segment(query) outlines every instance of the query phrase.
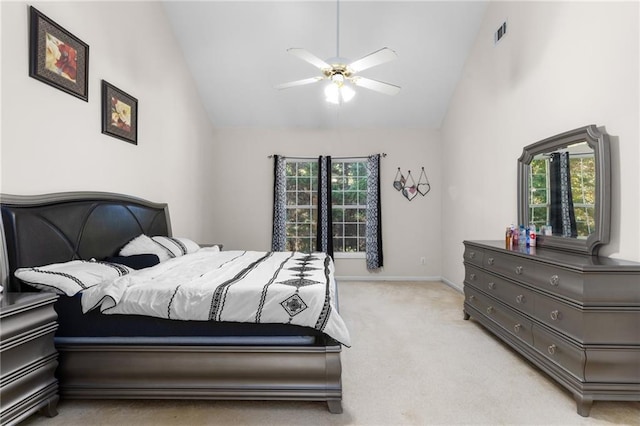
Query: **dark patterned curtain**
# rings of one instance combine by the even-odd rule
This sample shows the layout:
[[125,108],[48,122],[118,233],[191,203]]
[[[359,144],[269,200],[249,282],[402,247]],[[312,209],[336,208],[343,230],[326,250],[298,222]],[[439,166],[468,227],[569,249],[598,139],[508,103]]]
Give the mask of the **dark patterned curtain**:
[[380,155],[376,154],[368,157],[367,162],[368,175],[367,188],[367,205],[366,228],[366,259],[367,269],[377,269],[383,266],[382,236],[381,221],[380,186]]
[[286,158],[282,156],[274,155],[274,192],[273,215],[273,224],[272,251],[285,251],[286,245]]
[[550,163],[550,224],[552,228],[553,235],[568,237],[577,237],[577,227],[572,196],[569,157],[568,152],[551,154]]
[[331,156],[324,157],[320,156],[318,160],[318,199],[316,239],[316,250],[322,252],[326,253],[333,258],[333,237],[332,230],[333,226],[332,219],[332,203],[331,172],[332,168],[331,161]]

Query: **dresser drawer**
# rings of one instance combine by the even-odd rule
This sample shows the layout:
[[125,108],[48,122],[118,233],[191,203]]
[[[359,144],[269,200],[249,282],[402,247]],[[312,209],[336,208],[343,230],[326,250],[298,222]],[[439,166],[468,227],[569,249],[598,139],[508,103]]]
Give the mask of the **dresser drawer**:
[[532,327],[532,322],[525,317],[492,299],[471,288],[465,287],[466,300],[468,304],[472,306],[480,312],[484,317],[489,319],[514,336],[525,342],[529,345],[533,345],[533,339],[531,331]]
[[474,264],[478,266],[482,266],[484,253],[483,250],[472,247],[466,247],[463,255],[464,261],[470,263]]
[[581,274],[557,267],[541,264],[536,265],[536,274],[532,280],[531,284],[545,291],[549,292],[578,301],[582,301],[584,297],[584,280]]
[[588,362],[585,368],[585,380],[592,382],[604,382],[640,384],[640,347],[636,346],[599,346],[587,347],[586,352]]
[[583,382],[586,357],[584,350],[554,334],[549,332],[534,324],[532,328],[534,346],[536,350],[546,358],[562,368]]
[[471,286],[481,290],[485,289],[487,281],[487,274],[479,268],[474,266],[469,265],[465,265],[465,278],[464,283]]
[[486,274],[480,278],[482,279],[481,289],[490,295],[519,311],[521,311],[527,314],[533,315],[534,311],[534,307],[535,293],[522,286],[499,277],[490,274]]
[[582,342],[584,339],[584,324],[583,311],[568,305],[553,298],[538,294],[535,301],[535,309],[534,316],[540,321],[557,330],[562,334],[566,334],[577,340]]
[[535,263],[517,256],[512,256],[490,251],[484,252],[483,261],[483,266],[487,271],[499,274],[520,281],[528,283],[535,278]]
[[40,328],[29,335],[25,334],[22,338],[0,343],[0,358],[2,361],[0,365],[1,376],[3,381],[18,371],[51,356],[58,356],[54,344],[54,335],[58,325],[54,323],[48,326]]

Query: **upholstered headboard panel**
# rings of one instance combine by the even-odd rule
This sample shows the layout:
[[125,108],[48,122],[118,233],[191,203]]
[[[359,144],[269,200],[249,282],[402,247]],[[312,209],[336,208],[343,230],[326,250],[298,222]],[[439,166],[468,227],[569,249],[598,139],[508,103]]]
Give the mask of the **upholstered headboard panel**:
[[5,241],[5,251],[2,282],[11,291],[28,291],[29,289],[13,277],[13,273],[17,268],[44,265],[78,259],[99,259],[116,254],[119,249],[132,239],[142,233],[149,235],[171,235],[170,219],[167,205],[149,202],[141,199],[118,194],[89,192],[69,192],[32,196],[0,195],[0,203]]

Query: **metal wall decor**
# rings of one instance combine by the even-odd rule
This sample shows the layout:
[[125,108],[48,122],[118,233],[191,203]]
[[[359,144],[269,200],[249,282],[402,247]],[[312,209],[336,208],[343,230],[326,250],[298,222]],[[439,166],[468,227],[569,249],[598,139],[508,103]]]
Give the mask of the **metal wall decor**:
[[393,186],[396,190],[401,191],[402,195],[410,201],[414,199],[418,194],[425,196],[430,191],[431,187],[427,176],[424,167],[421,168],[421,173],[417,185],[413,178],[409,169],[405,178],[399,166],[393,182]]

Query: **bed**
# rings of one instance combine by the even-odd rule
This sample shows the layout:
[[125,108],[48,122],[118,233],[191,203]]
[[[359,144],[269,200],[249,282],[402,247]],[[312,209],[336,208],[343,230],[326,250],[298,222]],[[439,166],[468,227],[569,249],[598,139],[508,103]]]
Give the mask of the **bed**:
[[[280,323],[250,323],[230,321],[193,321],[159,318],[136,314],[104,315],[99,308],[83,313],[81,293],[72,297],[61,296],[55,304],[59,326],[55,339],[59,365],[56,372],[61,398],[119,399],[191,399],[292,400],[325,401],[331,413],[342,413],[341,344],[322,328]],[[31,196],[1,195],[4,244],[2,282],[6,291],[18,292],[35,291],[32,287],[15,278],[14,273],[17,269],[67,262],[77,259],[102,259],[117,255],[121,248],[141,234],[152,236],[172,236],[168,206],[121,194],[88,192],[71,192]],[[331,303],[337,309],[337,299]]]

